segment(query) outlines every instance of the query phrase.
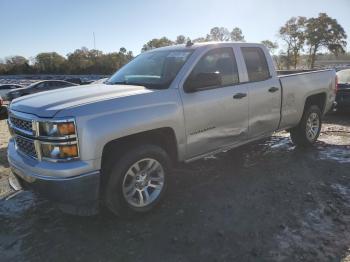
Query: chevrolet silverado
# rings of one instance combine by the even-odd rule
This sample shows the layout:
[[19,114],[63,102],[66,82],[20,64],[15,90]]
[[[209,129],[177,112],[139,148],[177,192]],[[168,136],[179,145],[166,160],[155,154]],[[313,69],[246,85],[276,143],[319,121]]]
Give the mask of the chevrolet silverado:
[[325,70],[279,76],[274,67],[272,59],[267,49],[261,44],[224,42],[193,44],[165,47],[142,53],[120,69],[104,83],[71,87],[39,93],[16,99],[10,104],[8,124],[12,135],[8,148],[8,159],[14,176],[23,186],[36,190],[57,203],[67,213],[94,214],[102,202],[114,213],[120,215],[130,215],[149,211],[162,200],[167,187],[172,165],[178,162],[189,162],[269,136],[275,131],[286,130],[290,132],[292,141],[299,146],[311,146],[317,139],[321,130],[322,116],[332,108],[335,97],[335,70]]

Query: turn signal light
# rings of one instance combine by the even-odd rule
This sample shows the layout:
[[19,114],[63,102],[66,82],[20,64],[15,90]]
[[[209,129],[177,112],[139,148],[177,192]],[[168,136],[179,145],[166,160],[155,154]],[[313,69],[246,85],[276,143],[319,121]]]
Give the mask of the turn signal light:
[[70,123],[60,123],[58,126],[59,133],[62,135],[71,135],[75,134],[75,126],[73,122],[68,122]]

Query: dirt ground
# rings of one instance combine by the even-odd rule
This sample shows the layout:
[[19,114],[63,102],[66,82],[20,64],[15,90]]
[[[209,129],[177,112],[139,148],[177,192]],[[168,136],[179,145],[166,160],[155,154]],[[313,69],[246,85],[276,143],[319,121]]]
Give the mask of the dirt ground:
[[[79,217],[62,214],[53,204],[30,192],[23,192],[12,198],[0,200],[0,261],[350,261],[350,114],[346,115],[332,115],[326,118],[320,139],[314,148],[300,149],[293,146],[287,133],[278,133],[269,139],[186,165],[181,165],[175,170],[166,199],[160,208],[149,214],[126,220],[114,217],[104,209],[95,217]],[[6,141],[8,136],[4,121],[0,122],[0,176],[4,182],[9,172],[6,160]]]

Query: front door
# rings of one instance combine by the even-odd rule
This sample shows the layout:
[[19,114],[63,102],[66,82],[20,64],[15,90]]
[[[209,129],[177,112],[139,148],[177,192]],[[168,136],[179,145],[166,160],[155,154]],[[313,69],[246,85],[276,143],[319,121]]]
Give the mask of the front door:
[[203,86],[198,87],[195,91],[189,92],[183,89],[181,95],[183,103],[187,138],[187,158],[192,158],[202,154],[216,150],[238,142],[248,138],[248,91],[246,86],[239,85],[239,76],[235,56],[232,47],[225,47],[212,49],[203,55],[194,67],[186,82],[191,79],[196,79],[200,76],[209,76],[214,74],[218,74],[220,79],[219,83],[215,83],[207,77],[209,82],[207,83],[203,82]]

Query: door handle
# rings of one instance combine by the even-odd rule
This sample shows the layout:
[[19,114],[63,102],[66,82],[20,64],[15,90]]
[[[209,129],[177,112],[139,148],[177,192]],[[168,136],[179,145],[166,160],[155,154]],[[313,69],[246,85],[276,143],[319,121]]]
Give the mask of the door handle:
[[268,91],[272,93],[277,91],[280,89],[276,87],[271,87],[271,89],[270,87]]
[[245,93],[238,93],[234,95],[233,98],[234,99],[240,99],[245,97],[248,95]]

